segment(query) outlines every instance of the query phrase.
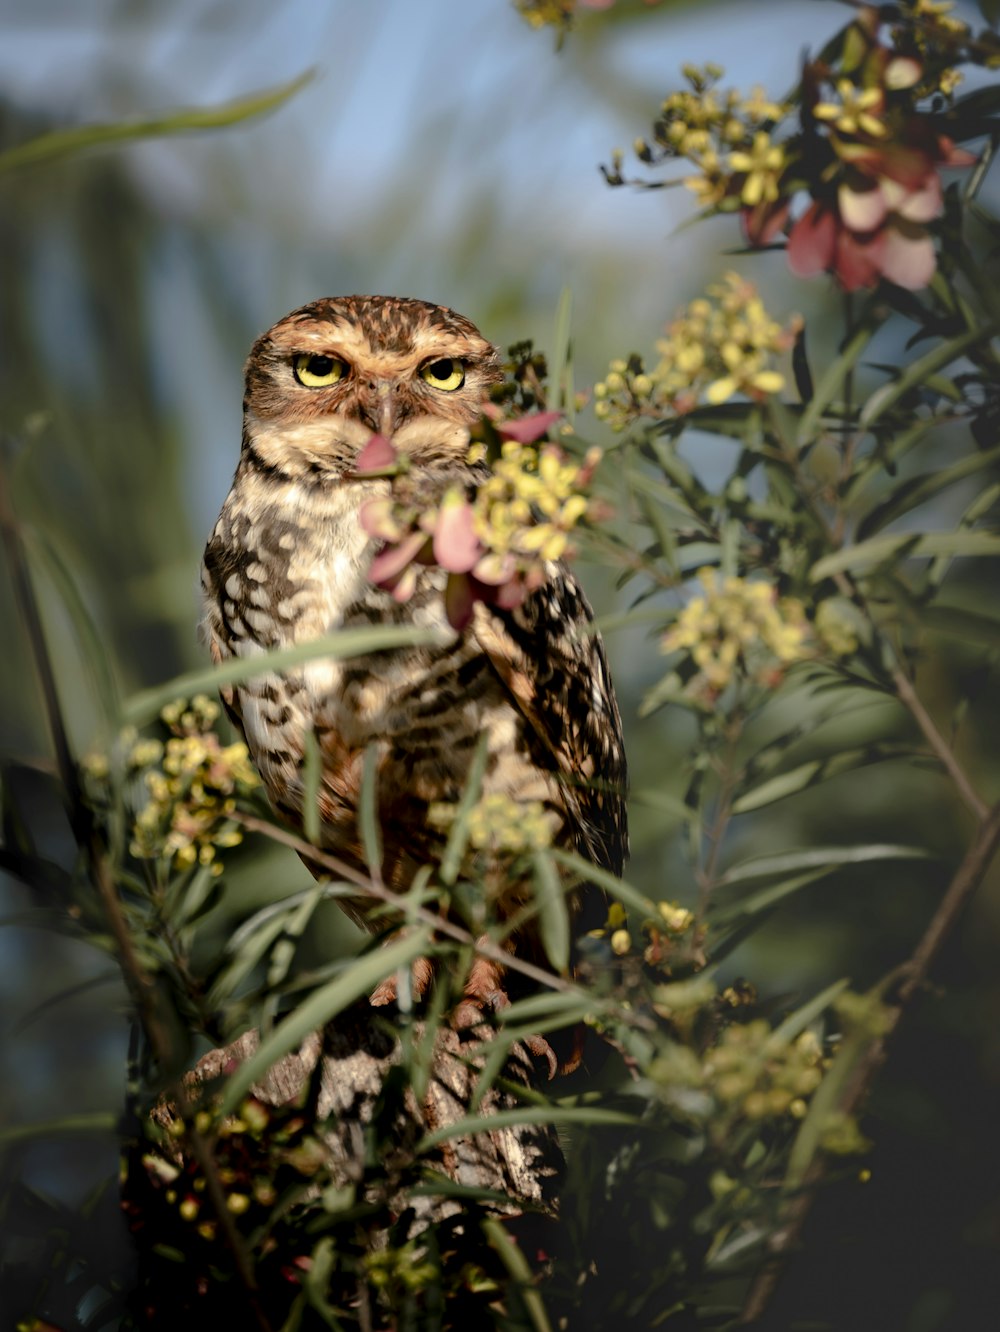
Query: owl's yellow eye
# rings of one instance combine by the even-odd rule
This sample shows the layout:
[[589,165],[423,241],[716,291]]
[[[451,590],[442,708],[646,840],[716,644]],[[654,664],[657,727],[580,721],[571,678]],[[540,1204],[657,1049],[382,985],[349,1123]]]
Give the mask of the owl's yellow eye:
[[293,363],[294,374],[299,383],[308,388],[319,388],[329,386],[339,381],[347,370],[346,362],[334,357],[306,353],[295,356]]
[[461,387],[465,380],[465,369],[463,364],[460,360],[451,358],[442,358],[429,363],[421,368],[421,376],[428,384],[445,391],[453,391]]

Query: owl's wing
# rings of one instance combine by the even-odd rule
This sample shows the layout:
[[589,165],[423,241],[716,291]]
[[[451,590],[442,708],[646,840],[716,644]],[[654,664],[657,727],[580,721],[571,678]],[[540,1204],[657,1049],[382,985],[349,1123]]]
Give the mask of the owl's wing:
[[627,773],[619,711],[610,679],[603,644],[592,626],[592,612],[577,582],[562,565],[552,565],[550,579],[514,610],[502,611],[478,603],[470,630],[529,725],[529,740],[535,743],[540,764],[555,771],[561,786],[575,850],[594,863],[620,875],[628,850],[626,803]]

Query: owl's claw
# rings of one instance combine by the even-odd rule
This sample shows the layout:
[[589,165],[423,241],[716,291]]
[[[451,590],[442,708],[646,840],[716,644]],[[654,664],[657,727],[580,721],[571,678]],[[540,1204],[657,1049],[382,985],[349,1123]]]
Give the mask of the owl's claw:
[[[469,1029],[482,1025],[489,1018],[497,1015],[510,1005],[510,999],[503,990],[494,989],[482,995],[466,995],[453,1011],[450,1018],[451,1025],[458,1031]],[[559,1069],[558,1060],[549,1042],[542,1035],[535,1034],[520,1038],[521,1042],[535,1058],[545,1060],[549,1080],[555,1077]]]
[[[511,1001],[500,983],[500,971],[495,963],[480,959],[473,967],[462,999],[451,1012],[448,1020],[453,1029],[460,1032],[481,1026],[510,1006]],[[549,1042],[542,1035],[530,1035],[522,1038],[522,1042],[533,1057],[545,1061],[550,1081],[559,1071],[559,1062]],[[412,995],[415,1001],[421,1000],[429,988],[433,977],[433,967],[427,959],[418,958],[411,970]],[[382,981],[369,997],[369,1003],[374,1007],[385,1007],[398,1003],[397,979],[394,974]]]

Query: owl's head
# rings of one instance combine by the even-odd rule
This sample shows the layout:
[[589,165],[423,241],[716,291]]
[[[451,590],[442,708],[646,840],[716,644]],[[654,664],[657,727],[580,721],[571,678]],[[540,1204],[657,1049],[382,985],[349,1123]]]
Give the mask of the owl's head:
[[490,387],[502,378],[498,352],[467,319],[449,309],[415,299],[366,296],[319,299],[287,315],[255,342],[247,362],[244,406],[245,442],[270,461],[286,466],[296,462],[333,473],[348,466],[373,432],[392,438],[396,447],[421,462],[453,460],[466,446],[468,427],[479,417]]

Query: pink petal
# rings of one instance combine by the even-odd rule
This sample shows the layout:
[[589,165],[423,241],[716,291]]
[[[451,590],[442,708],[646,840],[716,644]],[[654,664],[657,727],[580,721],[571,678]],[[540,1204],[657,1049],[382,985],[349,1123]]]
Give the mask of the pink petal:
[[490,552],[482,557],[474,567],[474,575],[480,582],[494,586],[501,585],[514,576],[516,569],[516,561],[512,555]]
[[362,474],[368,472],[382,470],[395,464],[398,459],[397,451],[389,440],[379,434],[373,434],[359,453],[355,463],[355,471]]
[[403,536],[403,530],[395,514],[395,502],[390,496],[366,501],[360,506],[359,519],[363,530],[370,536],[384,540],[397,541]]
[[949,167],[967,167],[975,164],[978,159],[976,155],[964,149],[958,148],[948,136],[940,135],[938,139],[938,148],[942,164]]
[[861,244],[851,232],[842,231],[838,238],[835,271],[842,286],[849,292],[862,287],[875,285],[882,271],[881,261],[885,233],[883,229],[870,241]]
[[857,189],[844,184],[838,188],[838,205],[843,224],[853,232],[872,232],[882,223],[887,211],[885,198],[878,186]]
[[937,172],[932,172],[920,188],[904,193],[898,202],[893,202],[892,190],[901,188],[889,182],[890,189],[887,193],[890,209],[911,222],[927,222],[938,216],[942,209],[943,203],[940,181]]
[[482,547],[475,531],[472,508],[464,496],[458,490],[449,490],[443,500],[433,538],[433,550],[435,561],[443,568],[453,573],[468,573],[482,554]]
[[511,610],[523,603],[528,590],[519,578],[514,578],[498,588],[495,594],[494,602],[500,609]]
[[394,600],[402,604],[411,598],[416,589],[418,574],[417,568],[411,565],[395,578],[388,581],[387,585]]
[[472,582],[466,574],[453,574],[449,575],[446,586],[444,600],[446,616],[452,627],[459,631],[465,628],[471,620],[476,599]]
[[787,249],[789,267],[796,276],[805,277],[825,271],[831,267],[836,246],[837,222],[833,212],[816,202],[807,211],[795,224],[790,234]]
[[928,285],[936,270],[936,255],[932,239],[928,233],[921,228],[910,226],[902,228],[895,223],[886,228],[884,250],[881,260],[881,270],[885,277],[899,286],[909,290],[917,290]]
[[533,414],[514,421],[505,422],[497,426],[497,431],[502,439],[514,441],[523,444],[532,444],[544,435],[553,424],[561,418],[562,413],[554,411]]
[[427,539],[422,532],[414,532],[397,545],[389,546],[374,557],[369,569],[369,580],[380,585],[394,578],[417,556]]

